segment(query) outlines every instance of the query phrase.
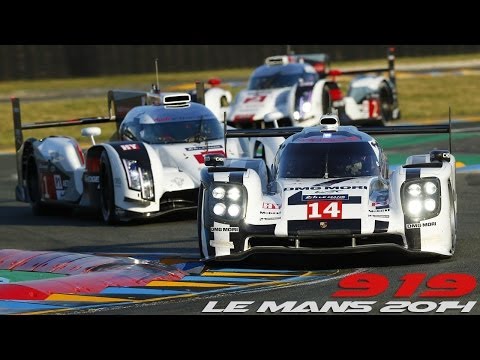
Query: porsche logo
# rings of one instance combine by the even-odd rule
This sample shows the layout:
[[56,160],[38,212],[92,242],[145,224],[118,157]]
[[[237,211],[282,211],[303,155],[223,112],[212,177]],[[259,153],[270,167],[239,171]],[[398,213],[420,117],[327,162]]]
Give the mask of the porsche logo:
[[320,228],[323,229],[327,228],[328,225],[327,222],[321,221],[320,224]]

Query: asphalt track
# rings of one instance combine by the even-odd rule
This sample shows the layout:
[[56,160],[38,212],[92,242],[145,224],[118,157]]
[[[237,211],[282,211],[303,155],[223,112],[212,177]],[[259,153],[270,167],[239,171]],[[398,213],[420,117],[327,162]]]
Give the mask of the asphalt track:
[[[398,299],[392,296],[402,283],[401,278],[407,274],[426,273],[425,281],[441,274],[467,274],[480,279],[480,235],[478,221],[480,210],[480,174],[473,166],[473,171],[464,172],[459,168],[457,174],[458,208],[458,241],[455,256],[447,260],[409,259],[391,254],[379,254],[374,256],[324,257],[256,257],[243,264],[220,264],[203,272],[201,278],[199,272],[191,272],[188,279],[192,285],[185,291],[178,291],[175,296],[138,296],[134,298],[116,294],[117,298],[129,299],[113,304],[74,308],[70,310],[63,309],[60,313],[103,314],[201,314],[210,301],[216,301],[214,309],[223,309],[232,301],[247,301],[244,314],[255,314],[264,301],[274,301],[277,305],[289,301],[295,301],[296,305],[307,304],[304,308],[311,309],[314,302],[320,309],[327,301],[375,301],[369,314],[380,314],[379,310],[390,300],[431,302],[417,307],[421,310],[444,301],[457,301],[462,305],[478,299],[480,294],[479,284],[465,296],[452,298],[421,298],[417,295],[427,288],[424,281],[412,297]],[[54,216],[36,217],[32,215],[29,206],[14,200],[15,162],[13,155],[1,155],[0,160],[0,249],[48,250],[87,253],[126,253],[161,254],[178,254],[192,262],[197,256],[196,222],[194,213],[178,214],[153,222],[113,227],[105,225],[95,216],[77,211],[71,216]],[[331,295],[339,289],[338,282],[344,276],[353,273],[371,273],[387,276],[389,283],[385,291],[371,298],[335,298]],[[478,139],[471,136],[453,144],[454,153],[478,154]],[[407,150],[412,153],[425,149],[425,144],[409,145]],[[480,303],[474,305],[468,314],[480,314]],[[461,314],[458,310],[447,310],[444,314]],[[448,146],[448,142],[438,144],[439,149]],[[403,152],[405,148],[401,147],[395,150]],[[435,313],[434,307],[426,313]]]

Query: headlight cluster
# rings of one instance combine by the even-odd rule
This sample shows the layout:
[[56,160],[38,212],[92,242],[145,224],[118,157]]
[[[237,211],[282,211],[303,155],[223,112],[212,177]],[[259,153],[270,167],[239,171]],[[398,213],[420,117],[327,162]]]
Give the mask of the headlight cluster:
[[423,178],[405,182],[402,187],[402,201],[403,209],[406,215],[417,221],[423,220],[435,217],[440,213],[441,203],[440,184],[438,178]]
[[225,219],[237,220],[243,217],[244,215],[246,204],[246,191],[242,185],[232,184],[214,184],[210,189],[211,204],[210,208],[215,216]]
[[136,160],[129,160],[123,159],[123,163],[126,171],[128,184],[130,188],[134,190],[141,191],[143,199],[150,200],[154,200],[154,190],[153,179],[152,175],[150,171],[141,167]]

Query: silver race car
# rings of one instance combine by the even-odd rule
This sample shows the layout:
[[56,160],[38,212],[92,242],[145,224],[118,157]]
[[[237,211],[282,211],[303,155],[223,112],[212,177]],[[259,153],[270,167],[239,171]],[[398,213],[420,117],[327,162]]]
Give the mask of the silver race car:
[[224,159],[220,156],[207,156],[207,164],[212,166],[201,170],[201,178],[198,223],[200,253],[205,259],[224,260],[242,259],[255,252],[278,253],[332,253],[389,250],[419,254],[451,256],[455,251],[457,204],[455,181],[455,157],[446,150],[433,150],[429,153],[409,156],[406,164],[389,174],[387,159],[379,144],[370,134],[449,133],[450,125],[357,128],[353,126],[340,126],[337,115],[324,115],[320,121],[320,125],[308,128],[286,128],[259,130],[236,130],[227,132],[227,137],[270,136],[288,136],[278,151],[271,168],[261,159]]
[[[110,91],[108,97],[111,117],[87,118],[65,121],[21,124],[19,99],[12,99],[17,157],[18,183],[16,187],[16,200],[31,203],[34,214],[42,215],[59,208],[85,207],[102,214],[104,221],[111,224],[136,218],[147,218],[182,209],[196,208],[200,181],[200,171],[204,166],[204,154],[226,155],[235,157],[252,156],[261,148],[262,158],[271,163],[278,145],[273,140],[273,148],[269,148],[268,143],[254,139],[230,142],[225,148],[224,129],[213,113],[203,104],[191,102],[190,95],[185,93],[166,94],[120,91]],[[23,130],[59,126],[94,124],[105,122],[116,122],[117,131],[108,143],[95,144],[94,137],[100,134],[100,127],[89,127],[82,129],[82,135],[92,138],[92,146],[83,151],[75,139],[62,136],[52,136],[42,139],[30,138],[23,142]]]

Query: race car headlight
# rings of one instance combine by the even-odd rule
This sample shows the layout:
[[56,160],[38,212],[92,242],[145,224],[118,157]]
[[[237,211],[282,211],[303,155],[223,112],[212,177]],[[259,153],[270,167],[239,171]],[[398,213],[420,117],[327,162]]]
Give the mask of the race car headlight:
[[212,196],[216,199],[223,199],[225,196],[225,188],[221,187],[215,187],[212,191]]
[[128,186],[132,189],[137,191],[141,191],[143,199],[152,200],[154,199],[154,186],[153,179],[152,175],[150,171],[141,167],[136,160],[131,160],[123,159],[123,163],[126,171]]
[[401,189],[403,210],[406,216],[410,217],[413,221],[420,221],[432,218],[438,215],[441,209],[441,201],[440,182],[438,178],[421,178],[407,181],[403,184]]
[[407,191],[409,194],[410,195],[414,197],[418,197],[421,193],[421,187],[419,184],[415,183],[412,184],[411,184],[407,187]]
[[244,217],[247,200],[247,192],[245,187],[240,184],[213,184],[211,188],[209,199],[209,207],[214,218],[219,221],[237,221]]
[[227,194],[227,198],[233,201],[237,201],[240,199],[241,195],[240,189],[237,187],[233,187],[229,189]]
[[425,192],[429,195],[431,195],[435,194],[437,190],[437,186],[432,182],[426,182],[424,185]]
[[221,216],[225,214],[226,208],[225,204],[221,203],[216,203],[213,208],[213,211],[217,216]]
[[430,212],[434,211],[436,207],[436,203],[434,199],[429,199],[431,198],[424,200],[424,204],[425,210],[426,210]]
[[141,189],[141,172],[140,174],[141,169],[138,164],[139,163],[135,160],[129,160],[123,159],[123,161],[126,171],[128,184],[130,188],[140,191]]
[[151,201],[154,200],[154,184],[152,175],[150,171],[143,169],[141,169],[141,175],[142,173],[141,180],[142,198],[146,199]]
[[422,209],[422,202],[419,200],[413,199],[415,200],[411,200],[408,202],[407,209],[409,213],[415,216],[417,216],[421,213]]
[[228,207],[228,213],[230,216],[235,218],[236,217],[240,214],[241,210],[241,207],[237,204],[233,204]]

